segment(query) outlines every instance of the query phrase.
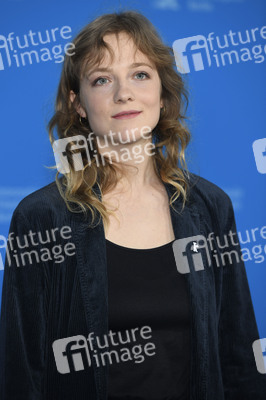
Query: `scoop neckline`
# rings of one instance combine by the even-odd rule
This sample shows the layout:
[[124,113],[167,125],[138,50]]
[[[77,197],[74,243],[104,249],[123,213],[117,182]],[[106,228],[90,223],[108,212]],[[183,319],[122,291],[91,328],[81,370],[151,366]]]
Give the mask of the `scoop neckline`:
[[132,251],[146,252],[159,250],[167,247],[171,245],[175,240],[175,239],[163,245],[157,247],[141,249],[137,248],[132,248],[123,246],[113,242],[107,239],[105,239],[106,241],[107,242],[113,246],[122,249]]

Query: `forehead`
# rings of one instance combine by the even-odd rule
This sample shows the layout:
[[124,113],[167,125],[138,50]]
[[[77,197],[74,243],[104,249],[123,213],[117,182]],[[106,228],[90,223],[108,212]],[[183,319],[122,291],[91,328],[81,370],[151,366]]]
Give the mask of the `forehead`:
[[[148,56],[140,51],[136,46],[132,38],[125,32],[121,32],[116,35],[114,34],[109,34],[104,36],[103,40],[110,46],[114,53],[114,57],[113,62],[132,61],[150,61]],[[104,53],[103,63],[111,62],[111,57],[109,52],[106,49]]]
[[126,67],[135,63],[144,63],[148,64],[155,70],[157,70],[155,63],[150,59],[148,55],[144,54],[140,49],[138,49],[130,35],[125,32],[120,32],[117,34],[108,34],[103,37],[104,41],[111,50],[103,47],[97,48],[95,47],[92,52],[89,52],[85,58],[81,70],[81,79],[88,77],[88,73],[89,74],[99,68],[109,68],[113,65],[120,67],[124,66]]

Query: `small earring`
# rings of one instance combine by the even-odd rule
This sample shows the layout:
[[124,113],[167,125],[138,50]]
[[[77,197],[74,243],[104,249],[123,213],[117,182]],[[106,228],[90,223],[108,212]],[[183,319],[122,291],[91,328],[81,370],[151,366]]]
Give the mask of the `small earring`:
[[161,109],[164,113],[166,110],[165,106],[164,105],[162,108],[161,106]]
[[81,120],[81,116],[79,116],[79,121],[81,125],[83,125]]

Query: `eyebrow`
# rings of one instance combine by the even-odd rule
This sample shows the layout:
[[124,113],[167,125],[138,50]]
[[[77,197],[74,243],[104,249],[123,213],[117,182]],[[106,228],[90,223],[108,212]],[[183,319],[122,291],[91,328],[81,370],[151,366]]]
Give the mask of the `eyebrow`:
[[[99,68],[97,68],[91,71],[87,71],[89,72],[85,75],[88,77],[94,73],[97,72],[111,72],[114,70],[109,68],[103,67]],[[129,66],[129,68],[135,68],[141,66],[147,66],[153,69],[153,67],[149,64],[142,62],[137,62],[139,63],[134,63]]]

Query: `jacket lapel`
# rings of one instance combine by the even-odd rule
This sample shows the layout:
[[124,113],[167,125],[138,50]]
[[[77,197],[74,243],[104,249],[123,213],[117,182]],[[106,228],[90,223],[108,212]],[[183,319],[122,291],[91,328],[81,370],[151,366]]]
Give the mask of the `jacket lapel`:
[[[88,334],[93,331],[95,335],[101,337],[108,332],[108,285],[105,235],[102,221],[96,228],[88,228],[88,223],[81,214],[72,214],[73,237],[76,245],[77,264],[80,280],[81,293],[84,304]],[[208,326],[207,324],[208,312],[208,303],[206,285],[206,274],[201,273],[205,271],[195,271],[191,269],[190,273],[184,275],[186,280],[190,300],[191,310],[191,372],[190,376],[191,382],[191,396],[195,399],[205,399],[206,395]],[[170,206],[170,212],[175,238],[180,239],[203,234],[202,227],[199,214],[194,204],[190,202],[181,213],[174,211]],[[108,365],[104,366],[98,367],[94,358],[92,356],[91,363],[94,370],[95,384],[99,400],[106,400],[107,387]],[[164,183],[169,199],[172,194],[172,190],[170,185]],[[181,199],[177,199],[174,204],[175,208],[179,211],[181,210]],[[96,192],[100,195],[98,188],[96,188]]]
[[[207,369],[208,333],[208,303],[206,274],[205,271],[197,271],[191,268],[189,273],[184,274],[187,285],[188,292],[190,300],[191,326],[190,344],[191,348],[190,355],[191,362],[190,377],[190,398],[197,400],[202,400],[206,398],[207,392]],[[181,213],[182,200],[178,198],[174,205],[177,210],[177,213],[170,207],[171,218],[176,241],[177,240],[205,234],[202,221],[195,203],[194,204],[192,195]],[[169,185],[165,185],[169,199],[172,193],[172,187]],[[203,262],[206,267],[206,258],[203,253]]]
[[[93,331],[95,336],[102,338],[108,331],[108,289],[106,251],[105,237],[102,223],[93,229],[88,227],[88,222],[85,222],[81,215],[75,214],[72,221],[73,231],[73,236],[76,246],[77,265],[80,281],[81,293],[84,305],[88,334]],[[106,400],[108,365],[98,367],[94,357],[91,357],[91,366],[94,370],[94,376],[97,394],[97,399],[102,400]]]

